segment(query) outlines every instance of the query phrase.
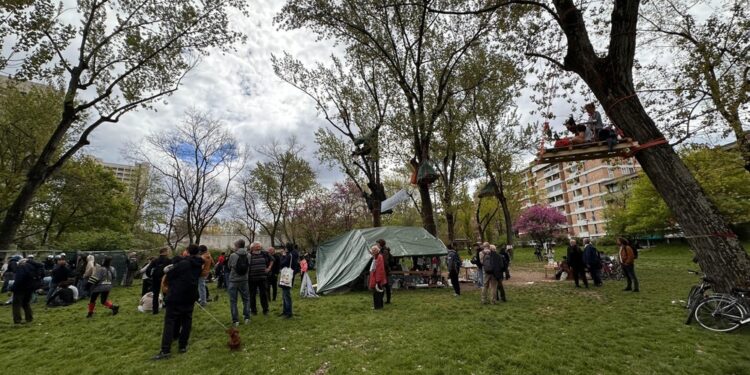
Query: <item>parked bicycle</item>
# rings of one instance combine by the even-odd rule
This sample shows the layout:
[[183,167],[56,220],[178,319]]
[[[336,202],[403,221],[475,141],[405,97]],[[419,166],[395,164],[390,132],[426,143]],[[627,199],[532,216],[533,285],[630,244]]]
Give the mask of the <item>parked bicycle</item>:
[[707,290],[711,288],[712,281],[704,274],[693,270],[688,270],[689,273],[700,276],[701,282],[698,284],[692,287],[689,293],[685,307],[688,311],[685,324],[691,324],[697,307],[706,297]]
[[602,256],[602,280],[621,280],[623,277],[622,268],[619,262],[611,257],[606,255]]
[[743,325],[750,324],[750,301],[748,297],[750,294],[750,289],[733,288],[731,294],[715,294],[705,298],[696,308],[694,315],[695,319],[702,327],[715,332],[730,332],[738,328]]

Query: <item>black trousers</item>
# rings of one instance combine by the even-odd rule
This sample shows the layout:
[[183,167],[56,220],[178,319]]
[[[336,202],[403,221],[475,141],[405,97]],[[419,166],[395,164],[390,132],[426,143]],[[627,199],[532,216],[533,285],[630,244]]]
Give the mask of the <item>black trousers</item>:
[[503,286],[503,282],[502,278],[501,278],[497,280],[497,299],[502,301],[506,301],[506,296],[505,291]]
[[452,271],[448,273],[454,290],[455,294],[460,295],[460,285],[459,281],[458,272],[456,271]]
[[142,285],[141,296],[142,296],[148,293],[151,289],[152,280],[150,278],[148,279],[142,279]]
[[377,290],[373,290],[373,303],[374,309],[382,309],[384,306],[383,298],[384,296],[384,292],[378,292]]
[[266,278],[262,279],[249,279],[250,299],[250,306],[252,314],[257,314],[256,296],[259,292],[260,296],[260,301],[263,313],[267,313],[269,309],[268,304],[268,294],[267,296],[268,288],[268,282]]
[[163,330],[161,348],[161,352],[166,353],[171,353],[171,345],[177,331],[179,334],[178,342],[180,348],[187,348],[189,337],[191,332],[194,304],[189,305],[167,305],[165,309],[166,311]]
[[385,297],[386,303],[391,303],[391,293],[392,291],[391,284],[389,283],[383,286]]
[[638,291],[639,289],[639,282],[635,274],[634,265],[623,265],[623,273],[627,281],[627,285],[626,289],[628,290],[632,289]]
[[593,281],[596,286],[598,286],[602,285],[601,272],[601,267],[597,268],[591,268],[590,271],[591,276]]
[[30,304],[32,298],[33,290],[26,291],[14,291],[13,294],[12,308],[12,312],[14,323],[22,323],[21,314],[21,310],[25,311],[24,312],[26,323],[33,321],[33,315],[32,310]]
[[579,279],[582,279],[584,286],[588,287],[588,282],[587,280],[585,268],[581,267],[581,268],[572,268],[575,285],[580,287],[579,283]]
[[277,279],[277,275],[273,274],[272,274],[268,276],[267,298],[271,298],[272,301],[275,301],[277,296],[278,285]]
[[161,285],[159,284],[153,284],[151,290],[153,294],[152,305],[152,313],[154,314],[158,314],[159,310],[159,296],[161,292]]

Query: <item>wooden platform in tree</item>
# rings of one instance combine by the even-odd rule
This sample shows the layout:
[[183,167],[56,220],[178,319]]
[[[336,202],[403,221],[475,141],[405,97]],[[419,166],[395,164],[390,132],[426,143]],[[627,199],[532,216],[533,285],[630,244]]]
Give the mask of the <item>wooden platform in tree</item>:
[[598,142],[593,142],[556,148],[549,148],[537,155],[536,164],[547,164],[574,161],[601,159],[616,157],[626,157],[632,148],[638,146],[638,143],[628,138],[617,141],[619,143],[615,145],[612,152],[609,151],[606,141]]

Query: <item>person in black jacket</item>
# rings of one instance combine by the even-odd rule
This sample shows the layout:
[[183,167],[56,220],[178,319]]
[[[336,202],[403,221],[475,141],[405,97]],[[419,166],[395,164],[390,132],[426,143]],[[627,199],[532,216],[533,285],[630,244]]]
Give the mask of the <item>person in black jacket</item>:
[[9,288],[13,293],[12,312],[14,324],[20,324],[23,322],[21,318],[21,310],[23,309],[26,323],[31,323],[33,320],[33,313],[30,304],[34,290],[38,287],[38,283],[37,278],[39,271],[35,265],[25,259],[21,259],[15,267],[14,282]]
[[165,269],[166,280],[168,289],[165,300],[166,311],[161,346],[161,351],[152,359],[157,360],[170,357],[172,342],[176,331],[180,331],[178,341],[180,353],[186,353],[192,325],[192,315],[195,303],[198,299],[198,279],[202,270],[203,260],[198,254],[199,250],[198,245],[192,244],[187,247],[188,257],[175,257],[172,266]]
[[575,240],[570,240],[569,246],[567,250],[567,255],[568,263],[572,270],[576,288],[580,288],[579,279],[582,279],[584,286],[588,289],[588,284],[586,276],[586,268],[585,264],[583,260],[583,253],[580,248],[577,244]]
[[499,255],[503,257],[504,259],[504,263],[503,267],[502,272],[504,275],[504,279],[506,280],[510,279],[509,267],[511,260],[510,254],[507,250],[507,245],[503,245],[499,251]]
[[169,248],[160,248],[159,257],[152,261],[146,271],[146,274],[150,276],[152,280],[151,291],[154,295],[152,309],[152,314],[156,315],[159,311],[159,295],[161,292],[161,282],[164,275],[164,268],[171,263],[169,257]]
[[267,294],[269,298],[273,301],[275,301],[277,296],[277,286],[278,275],[280,271],[280,262],[281,258],[279,254],[277,254],[274,247],[268,247],[267,251],[273,263],[270,271],[268,275],[268,290]]
[[69,279],[72,274],[71,270],[68,266],[65,258],[58,256],[54,267],[51,272],[51,279],[47,295],[47,304],[52,298],[52,296],[55,291],[60,283]]
[[583,260],[590,273],[593,280],[595,286],[599,287],[603,285],[601,277],[602,262],[597,249],[590,242],[590,238],[585,238],[584,240]]

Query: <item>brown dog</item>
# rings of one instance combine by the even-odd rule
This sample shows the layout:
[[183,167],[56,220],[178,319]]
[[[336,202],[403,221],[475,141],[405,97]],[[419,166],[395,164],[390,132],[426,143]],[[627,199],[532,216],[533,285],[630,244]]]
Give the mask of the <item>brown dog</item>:
[[227,329],[227,333],[228,333],[230,337],[229,338],[228,345],[231,351],[232,350],[239,350],[241,346],[241,342],[239,334],[239,330],[235,329],[237,328],[232,327],[232,328]]

